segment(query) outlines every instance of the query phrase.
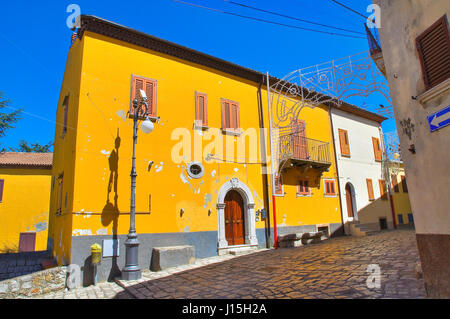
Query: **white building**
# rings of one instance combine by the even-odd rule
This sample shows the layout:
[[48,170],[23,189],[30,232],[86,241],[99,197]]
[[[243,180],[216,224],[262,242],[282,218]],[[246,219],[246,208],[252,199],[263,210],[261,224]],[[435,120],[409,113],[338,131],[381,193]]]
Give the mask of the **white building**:
[[369,232],[387,228],[393,228],[392,215],[387,195],[383,196],[386,192],[382,163],[383,155],[383,143],[381,135],[381,124],[386,118],[373,113],[362,110],[360,116],[346,112],[345,109],[331,108],[331,116],[339,180],[339,187],[345,234],[360,235],[365,235]]

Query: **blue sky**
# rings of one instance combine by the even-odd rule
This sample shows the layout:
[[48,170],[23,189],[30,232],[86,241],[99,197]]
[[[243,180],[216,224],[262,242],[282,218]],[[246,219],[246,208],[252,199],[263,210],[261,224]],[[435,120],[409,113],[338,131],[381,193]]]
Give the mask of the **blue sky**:
[[[268,71],[275,76],[282,77],[291,71],[368,50],[367,40],[341,37],[317,33],[254,21],[185,5],[171,0],[127,1],[98,0],[94,1],[77,0],[59,1],[2,1],[0,8],[0,89],[11,102],[13,107],[23,108],[26,113],[15,129],[10,130],[0,143],[4,147],[15,147],[21,139],[45,144],[53,140],[56,109],[72,32],[65,24],[69,14],[65,10],[70,3],[79,5],[83,14],[94,15],[238,64],[264,73]],[[363,32],[363,18],[337,5],[331,0],[234,0],[241,3],[295,17]],[[185,0],[192,3],[302,27],[331,31],[326,29],[236,6],[221,0]],[[371,0],[340,0],[346,5],[364,14]],[[391,120],[383,126],[385,131],[392,131],[394,127]],[[372,97],[371,102],[377,103]]]

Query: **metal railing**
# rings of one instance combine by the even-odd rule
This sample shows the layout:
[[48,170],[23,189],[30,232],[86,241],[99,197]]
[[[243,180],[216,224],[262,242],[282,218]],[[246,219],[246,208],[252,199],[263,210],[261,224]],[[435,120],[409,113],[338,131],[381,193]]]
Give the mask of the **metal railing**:
[[280,161],[291,159],[292,160],[325,164],[331,164],[331,160],[329,147],[329,143],[304,137],[299,133],[291,133],[279,137],[279,157]]

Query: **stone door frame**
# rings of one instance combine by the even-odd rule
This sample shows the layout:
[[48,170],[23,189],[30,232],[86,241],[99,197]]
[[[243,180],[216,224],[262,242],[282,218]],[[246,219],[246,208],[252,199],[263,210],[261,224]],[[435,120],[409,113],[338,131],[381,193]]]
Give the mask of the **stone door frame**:
[[[258,243],[256,235],[255,216],[255,205],[252,193],[248,186],[237,178],[232,178],[232,179],[224,183],[220,189],[218,195],[216,209],[217,207],[218,225],[218,250],[236,247],[249,246],[257,246]],[[244,202],[243,206],[244,212],[244,216],[245,244],[237,246],[229,246],[225,236],[225,197],[230,190],[236,190],[242,197]]]

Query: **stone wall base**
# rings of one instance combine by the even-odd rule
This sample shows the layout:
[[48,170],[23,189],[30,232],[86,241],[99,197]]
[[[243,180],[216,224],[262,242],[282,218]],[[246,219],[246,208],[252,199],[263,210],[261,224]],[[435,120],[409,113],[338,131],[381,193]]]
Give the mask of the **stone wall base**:
[[57,267],[18,277],[11,279],[0,281],[0,299],[28,299],[40,295],[65,289],[66,279],[67,267]]
[[419,254],[421,262],[427,296],[433,298],[450,298],[450,234],[416,234]]

